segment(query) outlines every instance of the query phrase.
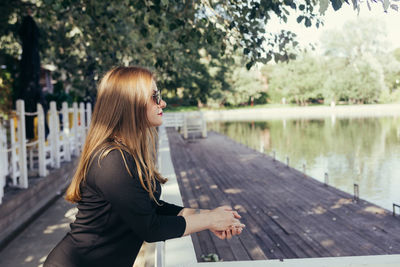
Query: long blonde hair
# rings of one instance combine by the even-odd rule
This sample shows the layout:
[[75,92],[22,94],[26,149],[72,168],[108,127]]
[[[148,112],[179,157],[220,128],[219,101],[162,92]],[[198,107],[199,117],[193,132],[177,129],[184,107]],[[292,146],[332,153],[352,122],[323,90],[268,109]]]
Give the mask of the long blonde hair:
[[[132,156],[136,164],[137,172],[141,185],[149,194],[151,198],[155,200],[154,193],[156,189],[156,180],[165,183],[166,181],[155,168],[156,148],[155,141],[157,137],[156,127],[152,127],[148,121],[146,109],[152,95],[151,89],[155,84],[153,75],[149,70],[139,67],[116,67],[105,74],[98,86],[98,94],[89,129],[78,166],[74,176],[66,192],[66,200],[74,203],[81,200],[80,187],[81,183],[86,179],[87,172],[91,164],[95,154],[99,154],[99,162],[111,151],[115,149],[120,151],[128,173],[132,176],[122,150],[124,150]],[[121,142],[112,142],[115,137],[119,138]]]

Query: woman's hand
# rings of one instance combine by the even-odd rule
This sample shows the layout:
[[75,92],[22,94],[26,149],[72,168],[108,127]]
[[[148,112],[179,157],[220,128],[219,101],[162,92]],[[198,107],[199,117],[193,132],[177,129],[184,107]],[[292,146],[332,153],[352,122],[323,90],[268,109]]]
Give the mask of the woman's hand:
[[234,210],[228,206],[222,206],[212,210],[204,210],[183,208],[179,213],[178,216],[183,216],[186,221],[186,227],[185,231],[183,235],[187,235],[193,233],[208,229],[214,233],[217,237],[221,239],[230,238],[234,235],[240,234],[245,226],[244,224],[241,224],[239,220],[242,217]]
[[[241,234],[243,227],[230,227],[230,228],[224,231],[210,230],[215,235],[222,240],[226,238],[227,239],[231,239],[232,237],[233,236]],[[238,212],[233,210],[228,206],[224,206],[228,211],[232,211],[232,213],[236,219],[240,219],[241,217],[238,213]]]
[[231,239],[232,237],[233,236],[241,234],[241,233],[243,229],[241,228],[235,228],[224,231],[218,231],[210,230],[212,233],[220,239],[224,240],[225,239]]
[[[244,224],[240,223],[239,218],[240,220],[241,216],[229,206],[222,206],[210,211],[208,214],[210,220],[210,224],[209,229],[215,233],[220,238],[225,236],[227,238],[231,238],[233,233],[235,235],[241,231],[245,226]],[[225,231],[225,234],[220,232],[221,231]],[[239,230],[240,227],[240,231]]]

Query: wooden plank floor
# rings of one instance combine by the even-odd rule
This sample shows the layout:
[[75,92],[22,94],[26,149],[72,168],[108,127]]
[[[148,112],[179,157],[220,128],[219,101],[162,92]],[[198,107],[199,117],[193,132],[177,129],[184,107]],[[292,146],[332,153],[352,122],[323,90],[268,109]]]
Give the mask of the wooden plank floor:
[[266,155],[239,144],[225,136],[212,132],[208,132],[208,138],[185,140],[174,129],[167,128],[172,159],[185,206],[195,208],[212,208],[227,204],[237,209],[242,216],[246,227],[241,235],[230,240],[220,240],[207,230],[192,236],[198,261],[202,261],[201,256],[216,252],[224,261],[341,256],[400,254],[400,216],[395,217],[388,211],[361,199],[357,202],[353,202],[353,196],[306,176],[297,170],[290,168]]

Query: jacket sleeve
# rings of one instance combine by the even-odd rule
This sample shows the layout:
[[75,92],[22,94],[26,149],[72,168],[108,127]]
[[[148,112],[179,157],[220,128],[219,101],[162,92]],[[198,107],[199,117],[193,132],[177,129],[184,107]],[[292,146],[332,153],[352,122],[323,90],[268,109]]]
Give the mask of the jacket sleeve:
[[[186,227],[186,222],[184,217],[174,214],[177,209],[172,212],[157,212],[157,208],[153,205],[148,192],[141,186],[133,158],[126,153],[124,153],[127,164],[133,176],[132,178],[127,171],[120,151],[114,149],[103,159],[95,170],[95,183],[97,188],[106,200],[110,202],[112,207],[131,228],[135,234],[147,242],[152,242],[161,241],[182,236]],[[166,205],[168,210],[173,210],[171,204]],[[98,164],[96,159],[92,164]],[[174,216],[166,216],[168,215],[176,215]]]
[[164,201],[160,200],[158,201],[159,203],[161,205],[156,207],[157,214],[164,215],[176,216],[183,208],[183,207],[168,203]]

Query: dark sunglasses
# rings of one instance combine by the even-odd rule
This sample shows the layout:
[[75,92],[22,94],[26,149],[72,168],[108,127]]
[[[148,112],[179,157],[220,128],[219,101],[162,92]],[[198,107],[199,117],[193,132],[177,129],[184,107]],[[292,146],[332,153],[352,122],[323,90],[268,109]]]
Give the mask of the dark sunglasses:
[[160,105],[161,101],[162,101],[161,94],[160,90],[156,90],[152,96],[154,102],[158,105]]

